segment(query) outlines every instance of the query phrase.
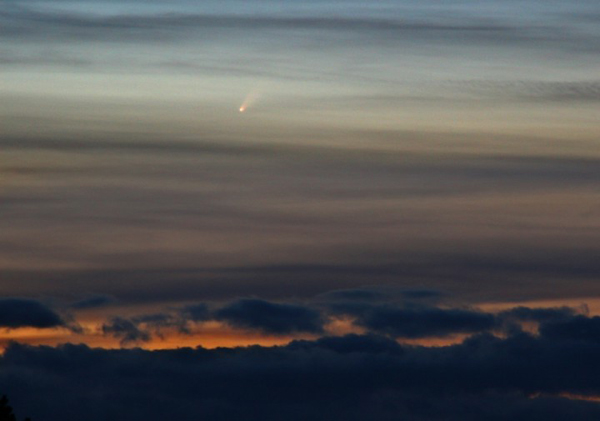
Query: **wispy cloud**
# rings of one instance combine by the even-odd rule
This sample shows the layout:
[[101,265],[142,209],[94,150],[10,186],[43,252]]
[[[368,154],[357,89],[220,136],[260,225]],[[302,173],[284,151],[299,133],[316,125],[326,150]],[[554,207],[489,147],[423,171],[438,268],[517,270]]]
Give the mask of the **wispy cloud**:
[[[524,43],[552,46],[561,43],[575,44],[581,35],[563,28],[526,24],[513,20],[468,15],[446,17],[441,13],[436,16],[403,18],[395,16],[334,16],[255,14],[199,14],[175,12],[150,14],[144,13],[103,15],[91,13],[40,10],[29,7],[5,7],[0,12],[0,18],[4,22],[0,37],[27,39],[53,39],[74,42],[91,41],[128,42],[137,41],[160,42],[219,31],[224,38],[238,37],[251,31],[282,31],[289,34],[295,31],[322,31],[354,35],[364,34],[387,41],[409,36],[428,40],[432,37],[441,41],[470,42],[475,44]],[[327,39],[325,44],[346,44],[343,37]]]
[[207,28],[244,29],[242,30],[277,28],[290,30],[297,29],[344,30],[359,31],[429,31],[452,32],[456,31],[467,32],[508,32],[516,29],[513,27],[494,22],[475,19],[458,23],[439,21],[416,21],[379,18],[327,17],[298,17],[276,16],[192,14],[165,13],[161,14],[116,15],[108,16],[89,14],[41,11],[29,8],[5,8],[0,15],[9,24],[1,31],[6,35],[20,34],[30,25],[37,25],[38,31],[50,29],[56,31],[65,30],[91,34],[109,36],[109,31],[136,30],[141,33],[172,29],[177,31],[191,29],[201,30]]
[[582,102],[596,102],[600,101],[600,81],[595,80],[581,81],[550,81],[523,80],[519,81],[508,82],[490,81],[476,81],[456,82],[456,86],[465,87],[474,93],[498,99],[506,99],[536,102],[553,102],[557,103]]
[[70,309],[78,310],[91,309],[105,306],[111,304],[115,302],[114,298],[110,296],[102,294],[95,294],[69,304]]

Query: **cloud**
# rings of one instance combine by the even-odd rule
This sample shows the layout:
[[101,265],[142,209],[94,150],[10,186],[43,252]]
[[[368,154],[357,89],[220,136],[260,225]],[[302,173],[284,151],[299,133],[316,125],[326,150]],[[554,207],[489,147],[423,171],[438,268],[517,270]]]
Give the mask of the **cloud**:
[[438,300],[444,295],[440,292],[435,290],[425,289],[405,289],[389,287],[362,287],[360,288],[337,290],[324,293],[318,297],[326,301],[352,301],[369,302],[403,300]]
[[[592,296],[598,294],[597,276],[600,266],[595,246],[574,253],[562,248],[560,244],[546,244],[543,253],[519,247],[512,249],[493,249],[491,253],[480,250],[467,254],[461,251],[447,252],[444,247],[440,250],[418,252],[406,251],[394,254],[394,263],[373,263],[368,260],[378,259],[365,254],[362,262],[343,258],[336,264],[322,264],[210,267],[195,266],[172,268],[150,267],[150,255],[142,261],[139,268],[129,269],[116,268],[109,262],[102,261],[100,269],[63,271],[59,270],[0,270],[0,275],[14,294],[23,295],[34,288],[41,293],[67,297],[82,285],[91,285],[118,299],[120,303],[135,304],[159,304],[166,301],[177,302],[213,300],[228,301],[237,296],[257,295],[272,300],[285,300],[292,296],[305,299],[339,288],[360,288],[366,281],[398,288],[424,288],[441,290],[465,301],[483,301],[493,291],[497,300],[512,300],[577,298],[584,294]],[[125,280],[129,282],[109,282],[110,279]],[[553,281],[553,288],[548,288],[549,279]],[[7,246],[0,245],[1,250],[10,250]],[[503,284],[498,289],[498,279]]]
[[216,320],[224,321],[234,327],[260,330],[267,333],[276,334],[286,334],[299,332],[320,333],[323,329],[323,321],[319,312],[311,308],[305,306],[294,304],[283,304],[270,302],[258,299],[241,299],[225,306],[215,311],[214,316]]
[[179,333],[187,334],[191,334],[189,323],[191,321],[195,322],[200,321],[200,313],[202,305],[194,305],[173,313],[165,312],[161,313],[143,314],[128,318],[117,316],[111,317],[108,322],[102,325],[102,331],[105,335],[109,335],[121,340],[122,345],[147,342],[154,336],[164,339],[166,331],[174,330]]
[[305,29],[331,31],[416,33],[421,32],[460,33],[463,37],[469,33],[474,33],[473,38],[482,33],[512,34],[517,31],[516,27],[491,21],[487,19],[466,18],[462,21],[441,19],[423,20],[401,20],[392,18],[325,16],[290,16],[227,14],[227,15],[167,13],[157,14],[133,14],[111,15],[86,14],[69,12],[53,12],[21,7],[4,8],[0,16],[6,23],[0,35],[33,37],[40,36],[43,30],[51,37],[65,38],[69,35],[79,34],[82,39],[133,40],[144,38],[151,40],[170,39],[177,35],[189,34],[191,30],[198,32],[219,29],[230,31],[246,31],[260,29],[283,29],[287,31],[297,29]]
[[505,319],[523,321],[531,321],[541,323],[545,322],[558,321],[569,319],[576,315],[576,310],[569,307],[547,308],[531,308],[519,306],[499,313],[498,317],[501,319]]
[[101,307],[108,305],[114,302],[116,300],[112,297],[107,295],[93,295],[88,297],[70,304],[69,307],[77,310],[94,308]]
[[388,353],[394,355],[400,355],[404,353],[402,346],[396,341],[387,337],[372,334],[362,335],[352,334],[340,337],[326,337],[320,338],[314,341],[295,341],[288,345],[288,348],[294,350],[310,350],[316,347],[326,349],[340,354],[365,353]]
[[298,341],[283,347],[257,347],[207,350],[202,348],[155,351],[136,349],[106,350],[89,348],[83,345],[65,345],[57,348],[11,345],[0,358],[0,389],[8,391],[16,409],[25,407],[32,418],[53,421],[68,419],[85,419],[90,421],[140,419],[155,421],[169,417],[182,420],[205,419],[227,421],[241,418],[255,420],[322,420],[341,419],[355,421],[367,419],[388,420],[505,421],[512,420],[597,420],[600,415],[600,404],[566,398],[561,396],[594,396],[600,394],[600,365],[597,356],[600,351],[598,337],[584,338],[574,347],[571,339],[542,335],[538,337],[520,333],[503,339],[487,335],[479,335],[462,344],[435,348],[401,346],[391,339],[374,335],[325,338],[314,341]]
[[[369,334],[386,335],[394,339],[442,338],[459,334],[471,335],[490,332],[519,333],[525,328],[546,326],[550,323],[571,321],[584,310],[566,307],[554,308],[538,308],[518,307],[498,312],[484,312],[476,309],[443,307],[436,306],[431,299],[443,296],[440,292],[421,290],[406,291],[389,288],[369,288],[340,290],[318,295],[299,304],[295,302],[276,302],[253,298],[245,298],[226,303],[197,303],[156,313],[136,316],[128,318],[116,317],[102,327],[105,333],[121,339],[125,343],[148,341],[154,335],[161,337],[177,332],[193,336],[203,329],[198,323],[213,321],[222,322],[236,329],[262,332],[268,335],[292,335],[304,333],[327,335],[329,323],[340,318],[348,319],[350,323]],[[386,297],[373,292],[386,290],[391,292]],[[530,322],[537,323],[531,327]]]
[[457,86],[470,89],[474,92],[484,95],[488,95],[496,99],[508,98],[506,99],[536,102],[554,102],[558,103],[583,102],[600,102],[600,81],[596,80],[572,81],[555,81],[521,80],[506,82],[493,81],[468,81],[455,83]]
[[380,16],[365,14],[364,9],[354,15],[311,14],[305,10],[302,14],[291,12],[287,14],[259,13],[184,13],[178,12],[148,13],[138,8],[137,12],[118,14],[81,13],[81,11],[53,10],[31,7],[4,7],[0,14],[3,24],[0,38],[39,39],[46,41],[72,42],[98,41],[119,43],[136,42],[162,43],[195,38],[201,43],[220,42],[236,42],[240,36],[253,37],[257,34],[279,32],[281,37],[299,49],[311,48],[312,42],[306,42],[311,38],[296,36],[295,31],[327,32],[327,36],[318,39],[320,48],[336,47],[350,45],[371,45],[378,41],[380,45],[397,45],[401,43],[420,43],[427,46],[433,39],[437,42],[477,45],[526,45],[537,48],[585,48],[594,50],[599,43],[592,35],[573,30],[581,23],[578,19],[570,19],[570,26],[561,27],[559,31],[551,25],[528,25],[516,19],[493,16],[491,9],[489,15],[480,16],[464,13],[424,13]]
[[321,294],[320,297],[326,300],[340,301],[362,301],[360,302],[368,301],[384,301],[390,298],[381,288],[356,288],[354,289],[348,289],[331,291]]
[[545,337],[553,339],[581,341],[600,342],[600,317],[596,316],[590,318],[580,315],[573,318],[550,322],[543,324],[540,328],[540,333]]
[[197,304],[191,305],[184,307],[181,311],[182,316],[186,319],[191,321],[196,322],[206,321],[210,319],[210,312],[208,306],[205,304],[201,303]]
[[[525,157],[448,153],[405,153],[399,150],[382,153],[302,146],[278,147],[249,143],[244,147],[230,143],[127,140],[111,141],[83,137],[78,140],[42,139],[35,136],[31,139],[2,138],[0,147],[36,154],[42,150],[86,154],[85,165],[51,159],[51,154],[22,167],[41,165],[47,173],[2,177],[15,187],[2,189],[3,208],[15,217],[5,218],[0,243],[1,254],[24,262],[0,270],[6,295],[26,295],[32,291],[66,300],[78,291],[91,289],[114,296],[122,304],[216,300],[228,301],[236,297],[255,295],[274,300],[305,297],[338,288],[359,288],[367,283],[393,285],[403,289],[439,289],[485,300],[491,291],[498,300],[521,300],[598,294],[598,243],[593,226],[597,212],[594,190],[600,175],[600,163],[596,157],[536,156]],[[384,137],[401,145],[409,133],[390,131]],[[227,249],[218,251],[209,245],[216,236],[227,241]],[[41,227],[59,226],[64,235],[55,239]],[[149,245],[143,232],[151,232],[165,240]],[[251,180],[256,189],[249,209],[249,193],[243,186]],[[366,130],[361,136],[382,140],[384,134]],[[69,262],[83,270],[55,270]],[[522,139],[525,143],[528,150],[543,142]],[[85,238],[96,238],[88,247],[80,247]],[[460,140],[440,135],[446,145]],[[34,188],[26,179],[35,179],[43,188]],[[157,153],[146,161],[134,157]],[[507,137],[491,142],[502,146]],[[276,205],[287,199],[291,206]],[[240,244],[234,253],[231,244]],[[177,241],[168,240],[176,232]],[[114,161],[115,152],[123,159]]]
[[26,327],[45,328],[64,327],[65,323],[58,314],[43,304],[37,301],[29,299],[13,298],[4,298],[0,300],[0,327],[8,328],[12,329]]
[[93,62],[89,60],[55,53],[47,54],[12,54],[8,53],[0,57],[0,66],[65,66],[82,68],[83,67],[89,67]]
[[332,306],[332,310],[335,314],[350,315],[356,318],[355,323],[373,332],[388,334],[394,337],[407,338],[442,337],[459,333],[475,333],[490,330],[496,326],[496,319],[494,315],[473,310],[453,309],[444,309],[433,307],[425,307],[419,306],[415,307],[395,306],[387,304],[381,305],[366,305],[360,303],[356,304],[341,304]]
[[132,319],[137,323],[141,323],[159,326],[169,326],[173,319],[172,315],[161,313],[152,314],[137,316]]
[[[100,141],[91,141],[91,139],[39,138],[15,138],[5,137],[0,140],[0,145],[4,148],[20,150],[42,150],[67,152],[77,150],[92,152],[113,152],[117,151],[146,152],[181,154],[188,154],[193,153],[200,154],[246,156],[244,155],[267,156],[275,154],[277,148],[267,145],[245,145],[234,142],[227,142],[227,144],[220,144],[208,141],[188,141],[174,140],[169,142],[157,141],[123,139],[117,140],[104,139]],[[80,171],[86,171],[83,167]]]
[[140,328],[138,324],[134,321],[120,317],[112,317],[108,323],[103,324],[102,331],[105,335],[111,335],[120,340],[122,345],[125,345],[138,342],[148,342],[151,338],[151,333]]

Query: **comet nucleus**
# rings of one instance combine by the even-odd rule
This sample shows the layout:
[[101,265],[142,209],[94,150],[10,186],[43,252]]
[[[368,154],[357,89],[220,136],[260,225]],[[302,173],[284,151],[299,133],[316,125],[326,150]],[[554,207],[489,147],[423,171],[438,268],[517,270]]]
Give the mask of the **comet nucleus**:
[[250,105],[251,105],[257,100],[259,95],[257,91],[252,91],[252,92],[248,94],[241,105],[238,112],[242,113],[246,111]]

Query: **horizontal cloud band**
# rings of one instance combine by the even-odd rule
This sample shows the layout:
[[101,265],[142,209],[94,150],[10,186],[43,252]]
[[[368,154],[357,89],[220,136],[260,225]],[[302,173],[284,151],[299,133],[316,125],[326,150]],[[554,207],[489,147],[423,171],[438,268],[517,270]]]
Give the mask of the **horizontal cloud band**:
[[149,421],[170,418],[181,420],[203,419],[222,420],[246,419],[257,420],[327,420],[335,418],[348,420],[389,419],[472,421],[484,419],[502,420],[565,419],[594,420],[600,418],[600,404],[567,397],[597,396],[600,392],[600,338],[549,334],[536,337],[519,333],[503,339],[481,334],[462,344],[438,348],[406,347],[382,336],[363,336],[329,337],[314,341],[298,341],[284,347],[260,347],[208,350],[202,348],[161,351],[91,349],[86,346],[66,345],[58,348],[11,345],[0,360],[0,388],[9,392],[16,407],[38,419],[50,421],[70,419],[103,420],[143,419]]
[[218,321],[238,330],[257,331],[270,335],[287,335],[304,334],[325,335],[329,324],[334,320],[347,319],[356,327],[372,333],[385,335],[398,339],[441,338],[459,334],[473,334],[487,332],[519,332],[526,323],[535,323],[545,329],[559,322],[578,322],[584,320],[594,324],[596,319],[578,315],[576,310],[568,307],[554,308],[536,308],[518,307],[495,313],[490,313],[471,308],[451,308],[439,306],[436,302],[442,296],[434,291],[397,291],[387,296],[378,290],[358,289],[324,294],[312,301],[302,303],[294,302],[272,302],[256,298],[246,298],[220,305],[201,303],[186,306],[176,311],[137,316],[130,319],[115,317],[103,326],[102,331],[121,340],[123,344],[151,341],[153,331],[162,336],[162,329],[173,328],[184,334],[192,334],[194,324],[212,321]]

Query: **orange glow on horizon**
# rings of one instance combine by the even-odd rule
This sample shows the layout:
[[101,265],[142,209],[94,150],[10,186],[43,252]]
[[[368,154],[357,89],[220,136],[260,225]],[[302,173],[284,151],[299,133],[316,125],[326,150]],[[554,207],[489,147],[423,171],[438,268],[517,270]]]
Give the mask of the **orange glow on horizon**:
[[567,392],[562,392],[556,394],[536,393],[529,396],[530,399],[545,398],[545,397],[556,398],[562,398],[572,400],[584,401],[591,402],[600,403],[600,396],[576,394]]
[[150,350],[171,349],[186,347],[194,348],[198,346],[209,349],[224,347],[232,348],[256,345],[263,346],[270,346],[285,345],[294,340],[304,339],[308,340],[317,339],[317,335],[306,334],[288,335],[270,335],[257,332],[247,332],[234,329],[217,322],[209,322],[195,328],[189,335],[173,329],[165,329],[159,333],[154,333],[150,341],[143,341],[121,344],[120,339],[102,333],[101,324],[95,324],[89,323],[83,326],[83,333],[77,333],[65,328],[44,329],[28,328],[23,328],[0,331],[0,354],[10,342],[16,342],[33,346],[56,346],[67,343],[76,344],[83,344],[93,347],[112,349],[136,347]]
[[487,312],[498,312],[517,307],[540,308],[570,307],[579,310],[583,313],[593,316],[600,315],[600,298],[589,297],[591,298],[571,299],[541,300],[532,301],[512,302],[482,303],[478,305],[478,308]]
[[561,393],[557,396],[564,398],[574,400],[580,400],[600,403],[600,396],[587,395],[573,394],[566,392],[565,393]]
[[[140,328],[152,332],[152,340],[145,342],[134,342],[122,345],[120,339],[103,333],[102,326],[111,315],[104,310],[78,312],[76,319],[83,332],[75,332],[65,327],[46,329],[27,328],[11,329],[0,329],[0,351],[13,341],[34,346],[42,345],[55,346],[66,343],[80,344],[109,349],[125,347],[138,347],[150,350],[200,346],[205,348],[232,347],[257,345],[262,346],[272,346],[285,345],[294,340],[313,340],[323,336],[343,336],[349,334],[363,334],[368,333],[364,328],[355,324],[353,318],[330,318],[325,326],[323,334],[303,334],[275,335],[253,331],[238,330],[220,322],[207,322],[190,325],[191,334],[181,333],[175,326],[157,329],[143,325]],[[564,306],[571,307],[591,316],[600,314],[600,299],[593,299],[582,300],[576,299],[504,303],[482,303],[476,306],[482,311],[494,313],[520,306],[535,308],[560,307]],[[439,338],[432,337],[415,339],[398,338],[398,343],[411,346],[439,347],[460,344],[471,335],[465,333]],[[117,311],[127,318],[157,310],[153,307],[123,307]],[[532,333],[537,332],[537,324],[524,324],[522,328]],[[110,313],[114,312],[116,308],[110,308]]]

